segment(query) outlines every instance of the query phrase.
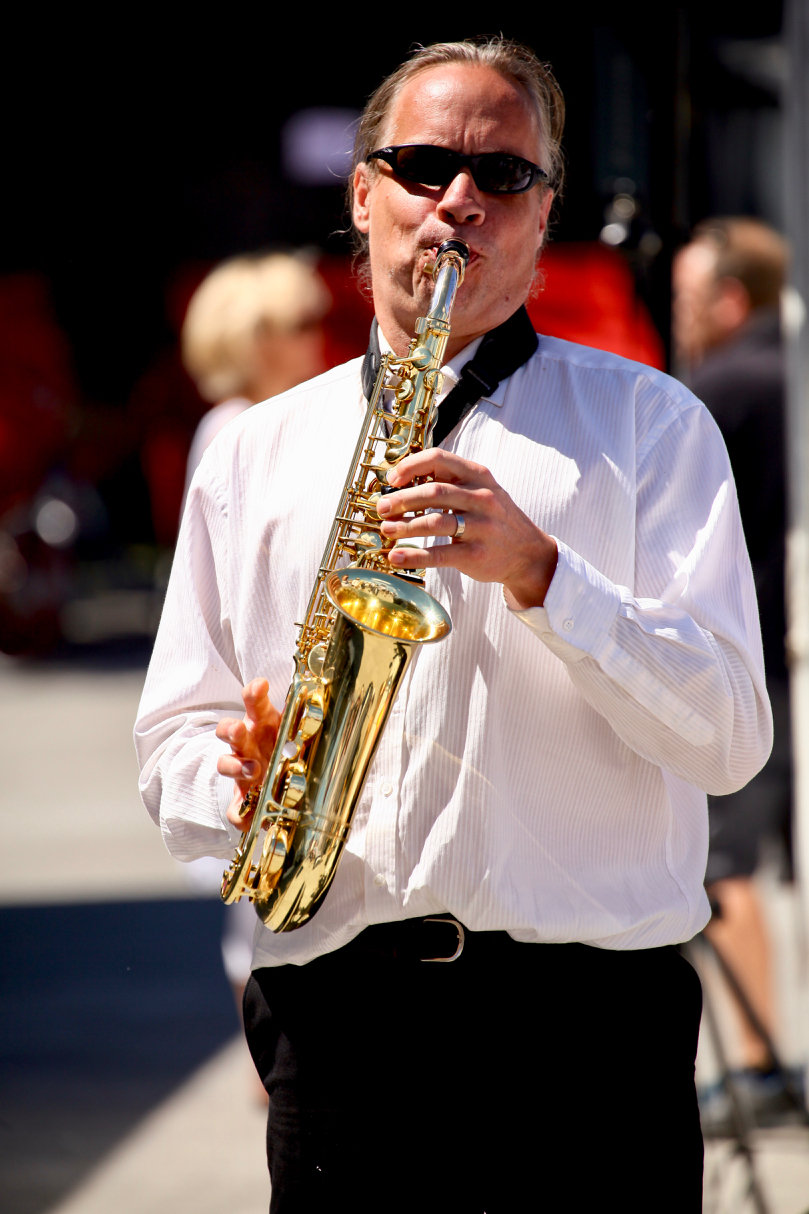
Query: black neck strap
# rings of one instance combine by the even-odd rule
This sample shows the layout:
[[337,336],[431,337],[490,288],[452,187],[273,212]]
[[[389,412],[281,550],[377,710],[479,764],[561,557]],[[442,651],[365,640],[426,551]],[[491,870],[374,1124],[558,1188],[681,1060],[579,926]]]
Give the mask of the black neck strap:
[[[482,396],[492,394],[501,381],[509,377],[530,358],[537,349],[538,339],[525,307],[521,306],[508,320],[485,335],[475,355],[462,369],[458,382],[441,403],[433,433],[433,445],[438,446],[472,409]],[[377,321],[375,317],[371,326],[368,348],[362,366],[362,386],[366,399],[370,398],[381,361]]]

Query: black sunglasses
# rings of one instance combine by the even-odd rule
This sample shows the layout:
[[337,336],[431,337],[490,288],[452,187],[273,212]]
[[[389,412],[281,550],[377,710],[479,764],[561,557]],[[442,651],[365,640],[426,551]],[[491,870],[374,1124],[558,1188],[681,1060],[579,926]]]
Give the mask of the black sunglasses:
[[468,168],[477,187],[484,193],[501,194],[514,194],[528,191],[540,180],[548,182],[548,175],[542,168],[523,158],[506,153],[494,152],[475,155],[466,155],[445,147],[433,145],[399,145],[379,149],[367,155],[366,160],[379,159],[388,163],[398,177],[424,185],[444,187],[452,181],[463,168]]

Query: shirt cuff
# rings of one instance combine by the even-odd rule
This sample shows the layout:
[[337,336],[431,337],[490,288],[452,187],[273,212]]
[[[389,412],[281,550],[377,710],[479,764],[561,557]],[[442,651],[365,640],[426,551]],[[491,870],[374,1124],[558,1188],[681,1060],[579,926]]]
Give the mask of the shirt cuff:
[[511,611],[564,661],[578,661],[589,655],[597,659],[607,640],[609,630],[620,608],[622,600],[620,589],[557,538],[558,553],[557,566],[545,599],[545,606]]

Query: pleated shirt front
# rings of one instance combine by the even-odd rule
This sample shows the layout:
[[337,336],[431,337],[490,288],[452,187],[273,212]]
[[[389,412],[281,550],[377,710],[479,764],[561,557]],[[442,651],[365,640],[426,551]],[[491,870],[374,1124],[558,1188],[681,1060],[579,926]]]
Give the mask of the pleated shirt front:
[[[304,962],[345,944],[368,924],[449,911],[472,930],[504,929],[520,941],[581,942],[612,949],[633,949],[686,941],[710,916],[703,886],[708,837],[706,793],[724,794],[745,784],[768,757],[772,725],[765,689],[755,594],[730,468],[720,434],[706,410],[682,385],[657,371],[603,352],[542,336],[535,356],[479,405],[441,445],[487,467],[524,512],[560,542],[558,566],[543,608],[509,611],[500,585],[477,582],[451,568],[427,571],[427,589],[448,610],[454,626],[448,640],[421,647],[404,681],[367,780],[337,877],[320,910],[304,928],[278,936],[258,924],[253,966]],[[217,758],[228,748],[213,736],[219,718],[242,714],[241,687],[254,677],[267,677],[273,702],[282,707],[290,680],[296,639],[364,415],[358,359],[244,413],[225,428],[202,459],[188,496],[167,597],[136,727],[143,799],[176,858],[231,857],[237,834],[224,817],[234,786],[216,773]],[[465,352],[445,368],[449,390],[467,356]]]

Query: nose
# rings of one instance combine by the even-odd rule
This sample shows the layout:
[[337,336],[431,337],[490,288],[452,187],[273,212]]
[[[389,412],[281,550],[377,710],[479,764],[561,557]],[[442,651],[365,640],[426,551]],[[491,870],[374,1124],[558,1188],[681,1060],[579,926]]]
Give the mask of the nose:
[[464,168],[446,187],[436,209],[438,218],[452,224],[469,224],[478,226],[483,223],[485,216],[485,208],[482,195],[475,184],[468,168]]

